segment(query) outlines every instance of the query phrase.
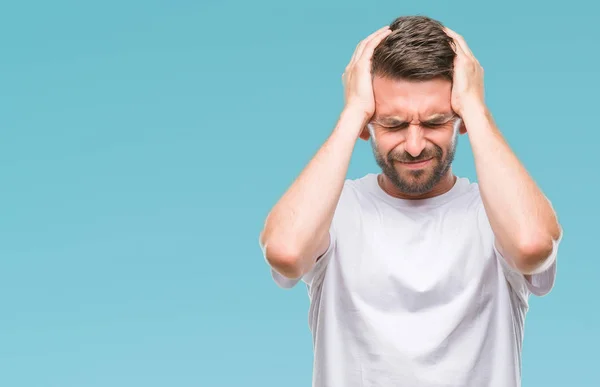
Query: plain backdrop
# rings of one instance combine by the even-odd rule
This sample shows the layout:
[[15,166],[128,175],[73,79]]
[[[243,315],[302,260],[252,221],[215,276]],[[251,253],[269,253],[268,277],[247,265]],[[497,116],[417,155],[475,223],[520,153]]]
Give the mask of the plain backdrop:
[[[507,140],[555,206],[565,233],[559,256],[557,285],[548,297],[532,299],[526,322],[523,361],[523,387],[599,386],[597,354],[599,339],[598,181],[599,99],[597,4],[592,2],[370,1],[122,1],[84,2],[60,0],[5,2],[0,6],[0,383],[1,387],[258,386],[306,387],[311,384],[312,346],[308,323],[308,297],[302,285],[286,292],[273,284],[257,240],[266,214],[328,136],[343,106],[341,75],[358,41],[400,15],[419,14],[435,17],[464,36],[485,70],[486,100]],[[353,178],[378,171],[368,142],[358,143],[347,177]],[[457,174],[477,180],[467,136],[461,136],[454,169]]]

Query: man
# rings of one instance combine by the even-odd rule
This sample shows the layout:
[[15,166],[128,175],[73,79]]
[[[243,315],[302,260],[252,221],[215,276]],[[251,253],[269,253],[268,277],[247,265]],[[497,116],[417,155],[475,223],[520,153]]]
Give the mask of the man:
[[[551,205],[505,142],[484,101],[483,70],[462,37],[431,18],[399,17],[391,25],[373,33],[358,45],[344,73],[345,106],[335,127],[322,147],[268,215],[260,241],[274,278],[281,287],[290,288],[301,280],[307,284],[310,298],[309,321],[314,340],[314,386],[507,387],[520,386],[523,330],[529,295],[547,295],[555,281],[557,247],[563,234]],[[356,139],[371,140],[375,157],[383,172],[350,180],[345,177]],[[453,174],[451,167],[459,133],[469,135],[479,184]]]

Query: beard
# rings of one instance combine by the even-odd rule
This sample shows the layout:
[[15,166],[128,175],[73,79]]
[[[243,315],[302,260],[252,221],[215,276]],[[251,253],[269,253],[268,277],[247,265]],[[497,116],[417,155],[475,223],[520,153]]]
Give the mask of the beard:
[[[391,152],[385,157],[380,153],[372,136],[371,141],[372,147],[376,161],[383,173],[399,191],[408,195],[421,195],[426,193],[433,189],[441,180],[449,170],[454,159],[457,146],[457,136],[455,135],[447,151],[445,156],[442,148],[436,145],[424,149],[419,156],[414,157],[407,152]],[[395,163],[402,162],[414,162],[427,160],[431,159],[430,164],[426,168],[413,170],[407,168],[400,171],[395,167]]]

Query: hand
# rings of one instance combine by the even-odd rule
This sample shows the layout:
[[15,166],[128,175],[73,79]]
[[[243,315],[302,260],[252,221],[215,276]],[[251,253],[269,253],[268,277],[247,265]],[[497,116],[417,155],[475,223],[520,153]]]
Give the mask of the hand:
[[373,33],[358,44],[353,55],[342,76],[345,92],[345,109],[357,110],[359,114],[365,114],[365,120],[369,119],[374,115],[375,105],[372,86],[371,65],[371,61],[374,50],[380,43],[391,31],[388,25]]
[[484,105],[483,69],[468,47],[463,37],[448,28],[445,28],[445,33],[454,40],[455,45],[454,49],[456,53],[454,64],[454,71],[452,92],[451,99],[452,108],[459,116],[463,117],[465,111],[475,105]]

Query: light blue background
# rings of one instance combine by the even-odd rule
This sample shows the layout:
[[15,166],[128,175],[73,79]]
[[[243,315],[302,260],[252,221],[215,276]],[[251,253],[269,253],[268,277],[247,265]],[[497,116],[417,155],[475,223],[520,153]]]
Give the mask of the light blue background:
[[[358,41],[403,13],[435,16],[464,36],[486,71],[487,100],[508,141],[556,207],[565,230],[556,286],[548,298],[532,299],[524,347],[524,386],[600,386],[597,350],[599,346],[598,277],[598,94],[599,90],[597,8],[589,1],[550,2],[338,1],[128,1],[81,2],[59,1],[3,2],[0,15],[0,387],[175,386],[310,386],[313,349],[307,323],[308,298],[302,285],[288,292],[274,286],[258,245],[258,236],[267,212],[316,151],[334,125],[343,103],[340,76]],[[368,143],[360,142],[350,166],[349,178],[377,170]],[[462,136],[455,166],[457,174],[476,179],[468,138]]]

